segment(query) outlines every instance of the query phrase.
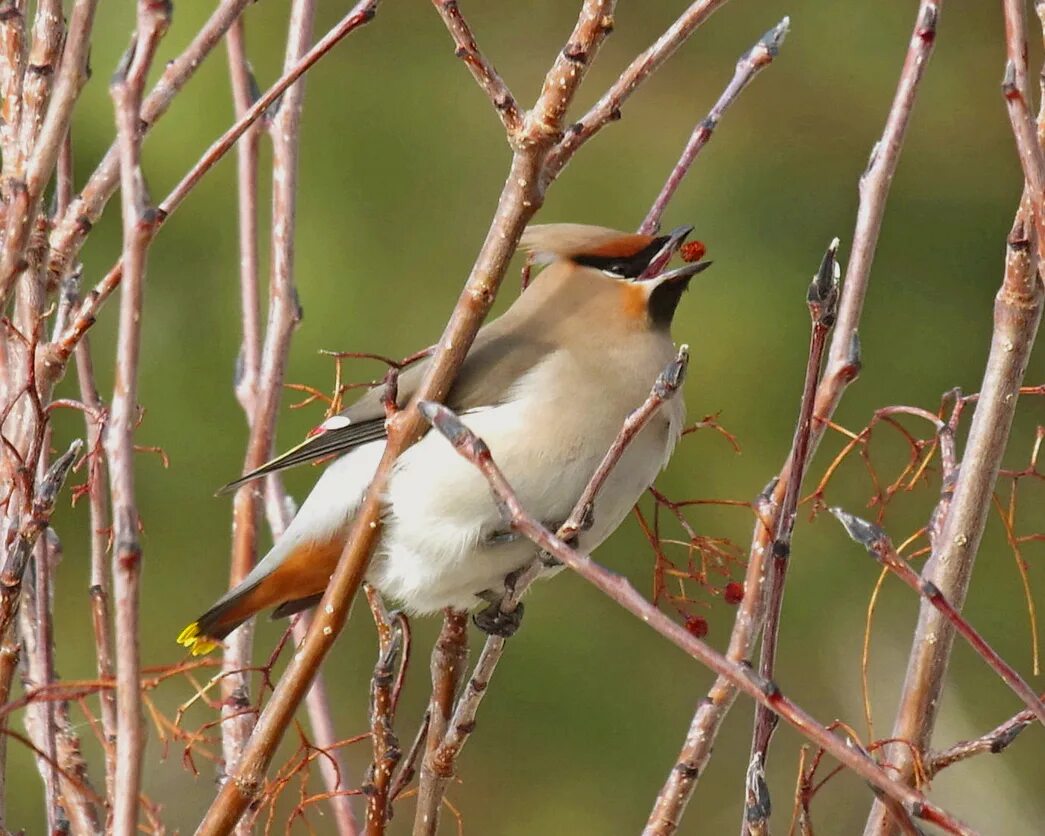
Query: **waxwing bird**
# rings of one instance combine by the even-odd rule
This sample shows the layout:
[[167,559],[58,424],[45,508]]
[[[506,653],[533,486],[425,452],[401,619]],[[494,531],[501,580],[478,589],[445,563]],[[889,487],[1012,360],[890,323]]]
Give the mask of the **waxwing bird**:
[[[630,412],[642,404],[658,374],[676,356],[669,326],[687,282],[711,262],[691,263],[648,280],[634,280],[656,259],[658,264],[682,245],[690,226],[662,238],[576,224],[530,226],[520,244],[546,265],[504,314],[480,329],[445,402],[485,441],[526,508],[554,530],[566,518]],[[368,581],[412,614],[430,614],[447,607],[468,611],[503,594],[507,575],[527,564],[536,552],[533,544],[507,530],[483,476],[436,433],[429,432],[398,459],[387,485],[382,533],[367,575]],[[228,491],[258,477],[311,460],[335,456],[278,542],[244,579],[180,634],[178,641],[197,654],[208,652],[235,628],[260,611],[274,607],[273,617],[287,616],[317,604],[341,554],[354,515],[384,450],[386,422],[379,386],[340,413],[325,420],[304,443],[223,488]],[[579,534],[578,547],[588,552],[607,539],[669,459],[684,424],[683,399],[675,397],[634,439],[596,499],[592,526]],[[398,404],[403,407],[417,391],[428,366],[427,359],[402,372],[398,382]]]

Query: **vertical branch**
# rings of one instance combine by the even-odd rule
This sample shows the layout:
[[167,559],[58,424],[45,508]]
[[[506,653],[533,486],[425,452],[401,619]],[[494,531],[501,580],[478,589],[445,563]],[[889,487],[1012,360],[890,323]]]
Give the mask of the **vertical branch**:
[[[20,655],[20,646],[13,636],[0,636],[0,705],[8,703],[15,670],[18,666]],[[0,826],[5,832],[9,831],[6,813],[7,789],[7,766],[8,718],[5,716],[0,719]]]
[[[76,347],[76,367],[82,402],[89,408],[85,416],[87,436],[87,482],[90,522],[90,571],[89,592],[91,600],[91,615],[98,675],[100,679],[109,680],[114,676],[113,642],[110,605],[110,585],[106,562],[108,547],[109,518],[105,487],[106,472],[103,451],[107,414],[97,389],[89,340],[85,337]],[[115,749],[117,740],[116,697],[112,689],[102,689],[99,693],[101,723],[103,738],[106,796],[112,810],[115,789]]]
[[442,800],[452,775],[452,761],[448,764],[438,757],[441,745],[446,736],[453,713],[457,691],[466,666],[468,649],[467,633],[468,614],[446,609],[443,625],[432,654],[431,669],[433,686],[429,709],[429,724],[426,750],[422,757],[417,806],[413,830],[414,836],[433,836],[437,833]]
[[[921,80],[934,47],[941,0],[921,0],[900,77],[881,138],[875,145],[867,168],[860,179],[858,209],[851,257],[848,263],[839,303],[839,313],[828,355],[828,363],[817,390],[807,459],[812,456],[849,383],[855,379],[860,368],[858,328],[885,206]],[[719,676],[696,710],[680,753],[654,804],[644,836],[667,836],[674,833],[712,750],[721,725],[737,697],[737,687],[727,678]],[[767,557],[791,475],[786,463],[756,503],[757,519],[745,579],[745,597],[737,612],[727,654],[732,661],[749,659],[761,628],[764,613],[763,588]]]
[[[256,122],[244,134],[237,146],[237,184],[242,332],[242,342],[236,369],[235,393],[245,413],[250,431],[245,471],[260,465],[271,449],[274,425],[257,419],[261,345],[259,314],[260,297],[258,259],[257,175],[260,127]],[[222,664],[222,751],[226,772],[237,763],[243,746],[253,727],[254,717],[249,711],[250,663],[254,624],[250,621],[229,636],[225,643]],[[261,510],[261,490],[256,483],[237,490],[233,506],[233,538],[230,565],[230,587],[235,586],[249,573],[256,559],[258,520]],[[246,54],[244,23],[240,18],[230,27],[226,40],[230,78],[235,114],[238,120],[252,103],[255,84]],[[236,830],[244,835],[252,831],[249,824],[243,821]],[[273,398],[273,392],[265,390],[266,397]]]
[[[85,80],[93,19],[98,0],[77,0],[73,7],[63,58],[48,107],[24,175],[15,185],[13,195],[20,211],[8,211],[3,253],[0,257],[0,300],[6,300],[15,281],[24,267],[23,259],[30,232],[37,216],[44,188],[54,170],[79,92]],[[30,136],[36,133],[35,124],[26,131]]]
[[119,145],[124,278],[121,290],[115,379],[111,418],[104,441],[109,462],[113,527],[113,566],[115,605],[117,727],[115,791],[112,832],[118,836],[132,836],[137,829],[144,735],[140,688],[139,622],[139,582],[141,570],[140,520],[136,502],[134,482],[134,430],[138,419],[137,386],[144,279],[148,247],[155,227],[156,211],[150,206],[140,162],[140,132],[142,89],[157,46],[169,23],[170,4],[139,0],[137,32],[129,63],[119,69],[110,86],[115,109]]
[[[785,581],[789,562],[799,494],[808,459],[813,422],[813,407],[829,333],[837,312],[839,269],[836,258],[839,241],[836,237],[828,248],[808,290],[807,299],[811,322],[811,330],[806,371],[797,423],[787,468],[790,474],[776,522],[765,584],[765,609],[759,673],[768,680],[774,677]],[[765,770],[769,746],[778,721],[777,715],[760,706],[756,710],[749,769]],[[757,810],[765,809],[768,815],[768,805],[748,805],[743,830],[753,830]]]
[[[394,619],[387,611],[378,591],[367,584],[365,592],[374,619],[378,641],[378,657],[371,680],[369,720],[373,756],[364,791],[367,800],[366,817],[366,836],[382,836],[391,817],[391,779],[402,754],[393,727],[396,702],[395,673],[396,661],[401,651],[405,654],[405,636],[399,626],[405,622],[401,615]],[[405,658],[399,669],[405,669]]]
[[[959,611],[963,608],[975,559],[991,505],[991,498],[1008,438],[1020,388],[1040,321],[1045,293],[1037,270],[1036,237],[1029,221],[1021,211],[1008,238],[1004,278],[994,304],[994,325],[988,359],[951,503],[938,542],[921,575]],[[953,623],[929,602],[923,600],[913,638],[900,704],[891,737],[908,745],[889,745],[883,755],[905,781],[913,779],[914,753],[926,753],[931,740],[955,634]],[[882,807],[876,803],[865,829],[865,834],[886,834],[893,827]]]

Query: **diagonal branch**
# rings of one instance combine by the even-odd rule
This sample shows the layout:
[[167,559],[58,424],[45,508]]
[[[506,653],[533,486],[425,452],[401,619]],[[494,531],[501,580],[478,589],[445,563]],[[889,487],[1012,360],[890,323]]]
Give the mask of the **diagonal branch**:
[[710,140],[719,123],[728,109],[759,72],[774,60],[789,30],[790,20],[786,15],[774,28],[765,33],[755,45],[741,56],[737,63],[733,77],[707,115],[697,124],[678,161],[654,202],[639,229],[639,233],[654,234],[659,227],[664,210],[688,172],[695,158]]
[[[454,709],[452,718],[439,737],[440,743],[426,753],[422,775],[422,787],[427,772],[431,786],[428,791],[429,811],[438,810],[438,805],[455,773],[457,759],[475,727],[477,714],[496,668],[507,646],[507,637],[489,634],[477,662]],[[648,396],[641,406],[629,415],[586,486],[568,518],[558,529],[556,536],[565,543],[573,542],[578,533],[591,525],[595,500],[606,481],[634,439],[660,410],[664,403],[676,396],[682,384],[688,364],[688,346],[682,346],[676,358],[658,376]],[[547,567],[545,555],[539,555],[506,586],[506,594],[498,604],[502,613],[512,613],[519,607],[521,598]]]
[[[807,459],[812,456],[848,385],[857,377],[860,367],[858,328],[889,189],[893,179],[919,86],[934,45],[940,5],[939,0],[921,0],[913,31],[885,127],[859,183],[860,198],[852,248],[839,303],[839,314],[829,352],[827,367],[817,391]],[[656,801],[644,836],[665,836],[675,832],[677,824],[708,761],[721,725],[736,699],[737,688],[727,677],[719,677],[695,712],[678,757]],[[792,479],[787,463],[756,501],[756,522],[745,580],[745,596],[737,612],[727,654],[731,660],[740,661],[750,658],[762,625],[765,562],[780,512],[780,505]]]
[[1010,665],[1001,658],[986,641],[964,618],[942,594],[938,587],[921,577],[899,554],[887,534],[880,528],[837,507],[828,509],[842,524],[851,538],[865,547],[872,556],[933,606],[973,648],[1024,703],[1040,722],[1045,726],[1045,705],[1035,692]]
[[487,96],[501,120],[509,137],[513,136],[522,126],[522,118],[515,99],[508,87],[491,63],[486,58],[480,50],[470,27],[460,10],[458,0],[433,0],[433,4],[443,20],[456,46],[455,55],[462,59],[476,81]]
[[473,464],[486,478],[506,520],[515,530],[558,559],[610,598],[703,665],[728,678],[760,704],[776,712],[804,736],[821,746],[842,764],[903,805],[913,816],[935,824],[952,833],[973,834],[972,830],[916,791],[897,781],[865,755],[835,736],[784,695],[776,684],[763,678],[745,664],[728,659],[679,625],[645,598],[624,578],[599,565],[586,554],[576,551],[550,532],[524,509],[514,491],[494,461],[486,444],[466,427],[454,413],[440,404],[421,402],[420,408],[433,427],[441,433],[461,456]]
[[549,155],[546,172],[549,182],[556,178],[579,148],[610,122],[620,119],[622,105],[635,91],[648,78],[718,9],[728,0],[695,0],[654,43],[632,61],[612,86],[580,120],[570,127],[566,134]]
[[[614,3],[609,0],[585,0],[571,39],[550,70],[534,111],[527,115],[514,150],[511,169],[500,198],[494,220],[415,399],[441,399],[446,393],[491,305],[525,225],[543,201],[543,189],[540,182],[545,157],[561,131],[561,118],[608,32]],[[238,768],[222,788],[198,829],[199,836],[227,832],[261,790],[265,771],[277,745],[325,655],[345,624],[350,603],[359,589],[380,530],[380,500],[394,459],[420,437],[423,423],[413,403],[388,420],[388,441],[366,498],[357,513],[341,557],[306,636],[262,714]]]

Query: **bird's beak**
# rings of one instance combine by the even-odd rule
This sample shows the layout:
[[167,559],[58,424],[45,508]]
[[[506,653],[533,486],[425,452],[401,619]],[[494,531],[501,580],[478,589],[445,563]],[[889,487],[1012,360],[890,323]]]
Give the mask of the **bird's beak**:
[[662,274],[653,276],[651,280],[657,282],[657,284],[676,282],[687,281],[697,274],[708,268],[713,263],[711,260],[686,264],[680,267]]
[[693,229],[692,225],[683,225],[672,230],[664,244],[643,272],[636,280],[640,281],[656,277],[670,261],[674,255],[679,249]]

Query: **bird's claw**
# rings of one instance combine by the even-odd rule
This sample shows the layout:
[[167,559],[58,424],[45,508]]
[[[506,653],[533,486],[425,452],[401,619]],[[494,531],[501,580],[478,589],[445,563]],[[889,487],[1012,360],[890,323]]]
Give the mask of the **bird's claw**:
[[500,599],[473,615],[473,621],[478,628],[488,635],[509,638],[515,634],[521,624],[524,608],[523,603],[517,603],[514,610],[510,612],[502,612]]

